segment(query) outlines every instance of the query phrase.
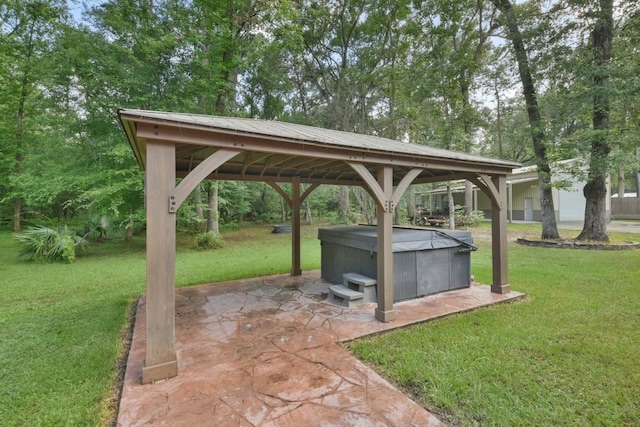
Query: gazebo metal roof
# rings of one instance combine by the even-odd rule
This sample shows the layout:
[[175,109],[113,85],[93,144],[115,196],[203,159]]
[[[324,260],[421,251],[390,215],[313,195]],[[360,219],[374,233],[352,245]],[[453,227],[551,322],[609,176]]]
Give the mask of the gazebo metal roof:
[[269,180],[286,183],[296,176],[304,183],[314,183],[352,185],[363,185],[362,177],[346,162],[357,162],[365,164],[372,172],[377,164],[391,165],[394,169],[394,186],[412,168],[421,168],[422,172],[414,179],[413,183],[435,182],[463,178],[467,172],[497,173],[508,173],[519,164],[389,139],[376,136],[357,134],[296,124],[254,119],[207,116],[191,114],[135,110],[120,110],[120,116],[139,164],[145,168],[146,138],[176,141],[176,175],[181,178],[220,148],[242,148],[241,152],[218,168],[210,177],[218,179]]

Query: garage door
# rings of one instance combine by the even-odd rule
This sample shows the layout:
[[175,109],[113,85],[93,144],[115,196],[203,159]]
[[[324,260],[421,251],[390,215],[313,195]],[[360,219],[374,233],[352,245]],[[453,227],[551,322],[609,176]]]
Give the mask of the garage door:
[[583,195],[584,182],[573,183],[571,188],[565,189],[561,189],[559,192],[559,221],[583,221],[584,217],[586,201]]

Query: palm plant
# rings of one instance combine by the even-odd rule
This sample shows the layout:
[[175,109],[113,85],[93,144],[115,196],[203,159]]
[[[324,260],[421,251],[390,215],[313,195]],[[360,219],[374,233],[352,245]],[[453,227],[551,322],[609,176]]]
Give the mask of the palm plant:
[[75,258],[76,248],[85,249],[88,247],[89,243],[85,238],[69,231],[66,227],[56,230],[42,226],[29,227],[26,231],[19,233],[14,233],[14,237],[24,245],[19,252],[20,259],[27,261],[34,261],[38,260],[72,262]]

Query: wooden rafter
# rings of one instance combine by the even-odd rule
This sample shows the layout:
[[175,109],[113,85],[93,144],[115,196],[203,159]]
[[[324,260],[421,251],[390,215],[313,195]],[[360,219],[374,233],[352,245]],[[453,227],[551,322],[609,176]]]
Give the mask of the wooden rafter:
[[261,162],[267,159],[273,155],[269,153],[250,153],[246,158],[240,175],[244,177],[248,168],[253,165]]

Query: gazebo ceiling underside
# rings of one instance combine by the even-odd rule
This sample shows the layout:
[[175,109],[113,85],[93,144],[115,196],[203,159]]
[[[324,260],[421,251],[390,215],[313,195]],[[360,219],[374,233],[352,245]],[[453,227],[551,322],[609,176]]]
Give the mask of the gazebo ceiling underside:
[[490,175],[506,175],[519,164],[490,159],[377,137],[271,121],[157,112],[137,110],[120,110],[119,115],[139,164],[145,169],[147,140],[163,141],[176,144],[176,177],[184,177],[208,157],[220,150],[237,151],[236,155],[217,168],[208,179],[289,182],[296,178],[302,183],[334,184],[364,186],[365,182],[361,176],[350,164],[363,164],[374,177],[379,165],[392,166],[394,186],[398,184],[408,171],[418,168],[422,170],[413,183],[426,183],[468,178],[480,173]]

